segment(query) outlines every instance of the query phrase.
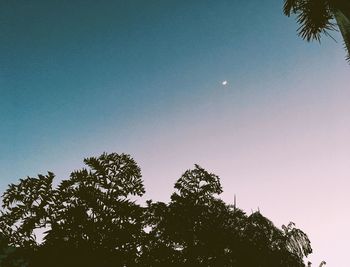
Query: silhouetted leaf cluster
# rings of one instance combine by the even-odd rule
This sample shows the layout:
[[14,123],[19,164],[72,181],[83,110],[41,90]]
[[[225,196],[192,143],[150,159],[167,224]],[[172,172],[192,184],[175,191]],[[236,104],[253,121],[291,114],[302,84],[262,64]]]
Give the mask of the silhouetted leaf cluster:
[[[131,200],[134,196],[142,196],[145,192],[140,169],[129,155],[112,153],[86,159],[85,164],[90,168],[74,171],[67,180],[63,180],[57,187],[53,187],[54,174],[40,175],[36,178],[21,179],[18,184],[11,184],[3,195],[0,222],[0,265],[5,267],[20,266],[36,267],[41,266],[73,266],[96,267],[123,266],[203,266],[294,267],[304,266],[303,259],[312,252],[308,237],[292,223],[279,229],[258,211],[249,216],[235,206],[224,203],[218,196],[222,191],[219,177],[196,165],[194,169],[186,171],[175,184],[175,190],[169,203],[147,201],[144,207]],[[43,232],[43,241],[36,237],[38,231]]]
[[302,38],[308,41],[315,40],[320,41],[321,33],[331,37],[329,33],[331,31],[337,30],[337,25],[342,35],[347,53],[347,59],[350,60],[350,0],[284,0],[284,8],[283,8],[285,15],[289,16],[295,13],[297,22],[299,24],[298,33]]

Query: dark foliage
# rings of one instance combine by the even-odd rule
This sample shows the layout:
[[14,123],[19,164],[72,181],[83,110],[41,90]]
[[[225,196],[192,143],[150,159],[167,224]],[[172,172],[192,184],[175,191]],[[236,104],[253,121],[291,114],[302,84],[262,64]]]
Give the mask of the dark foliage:
[[[0,218],[0,265],[5,267],[20,266],[36,267],[45,266],[73,266],[96,267],[123,266],[234,266],[263,267],[267,266],[300,267],[305,266],[303,260],[312,250],[307,236],[292,223],[279,229],[258,211],[249,216],[235,206],[225,204],[218,196],[222,191],[219,177],[196,165],[194,169],[186,171],[175,184],[175,190],[169,203],[147,201],[146,208],[139,205],[130,198],[143,195],[145,191],[141,177],[141,172],[135,161],[127,154],[104,154],[97,158],[89,158],[84,161],[89,168],[73,172],[69,179],[62,181],[57,187],[53,187],[54,174],[50,173],[33,178],[22,179],[18,184],[11,184],[2,196],[3,208]],[[35,234],[39,231],[43,232],[43,239],[40,243]]]
[[302,38],[308,41],[315,40],[320,41],[321,33],[331,37],[329,32],[332,31],[337,30],[337,25],[341,33],[344,41],[345,48],[348,54],[347,59],[350,60],[350,0],[284,0],[284,8],[283,8],[285,15],[289,16],[295,13],[297,22],[299,24],[298,33]]

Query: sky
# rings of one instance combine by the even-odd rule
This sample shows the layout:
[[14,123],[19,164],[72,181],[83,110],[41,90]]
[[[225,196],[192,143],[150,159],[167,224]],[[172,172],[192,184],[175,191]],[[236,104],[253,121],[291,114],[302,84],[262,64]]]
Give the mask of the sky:
[[[321,43],[306,43],[297,36],[295,20],[282,15],[282,1],[205,0],[189,1],[174,0],[84,1],[14,1],[2,0],[0,6],[0,192],[4,191],[9,183],[16,183],[18,179],[53,170],[58,180],[67,178],[70,172],[83,166],[83,158],[107,152],[128,153],[137,161],[142,170],[146,191],[145,199],[168,201],[175,182],[185,170],[192,168],[195,163],[220,176],[224,191],[221,198],[230,203],[237,195],[237,204],[249,214],[258,209],[278,226],[292,221],[309,235],[314,252],[310,259],[317,266],[322,259],[330,266],[347,266],[347,250],[350,237],[349,221],[350,129],[350,75],[339,33],[332,33],[337,42],[325,37]],[[224,87],[222,81],[229,81]]]

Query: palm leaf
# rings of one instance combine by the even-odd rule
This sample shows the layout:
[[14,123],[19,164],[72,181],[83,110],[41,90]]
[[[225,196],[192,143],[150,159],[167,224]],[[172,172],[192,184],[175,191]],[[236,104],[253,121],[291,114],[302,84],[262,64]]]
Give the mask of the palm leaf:
[[347,50],[347,60],[350,61],[350,17],[345,15],[343,12],[338,9],[334,11],[335,17],[336,20],[341,33],[344,41],[346,52]]
[[300,4],[304,1],[296,0],[285,0],[284,2],[283,11],[285,15],[289,17],[292,13],[295,14],[299,8]]

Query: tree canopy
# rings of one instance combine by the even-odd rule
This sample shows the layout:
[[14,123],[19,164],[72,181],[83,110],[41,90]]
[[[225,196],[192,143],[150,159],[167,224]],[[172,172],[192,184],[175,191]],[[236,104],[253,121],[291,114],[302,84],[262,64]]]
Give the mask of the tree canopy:
[[320,41],[321,35],[322,34],[332,37],[329,32],[337,29],[337,25],[343,37],[346,52],[347,50],[347,59],[350,60],[350,2],[347,0],[284,0],[284,11],[285,15],[289,16],[293,14],[296,15],[297,24],[299,24],[298,33],[302,38],[308,41],[315,40]]
[[[60,182],[56,187],[52,185],[55,178],[53,173],[22,179],[16,184],[11,184],[2,196],[2,208],[0,218],[0,266],[92,266],[198,266],[299,267],[305,266],[304,260],[312,251],[307,235],[292,223],[280,229],[258,211],[248,215],[234,205],[227,204],[219,198],[222,188],[219,177],[196,165],[194,169],[188,170],[177,180],[169,203],[147,201],[144,206],[137,204],[135,198],[143,195],[145,191],[141,175],[141,171],[137,164],[128,154],[105,154],[98,157],[92,157],[84,160],[88,168],[72,172],[69,178]],[[41,233],[42,238],[37,237],[37,233]]]

